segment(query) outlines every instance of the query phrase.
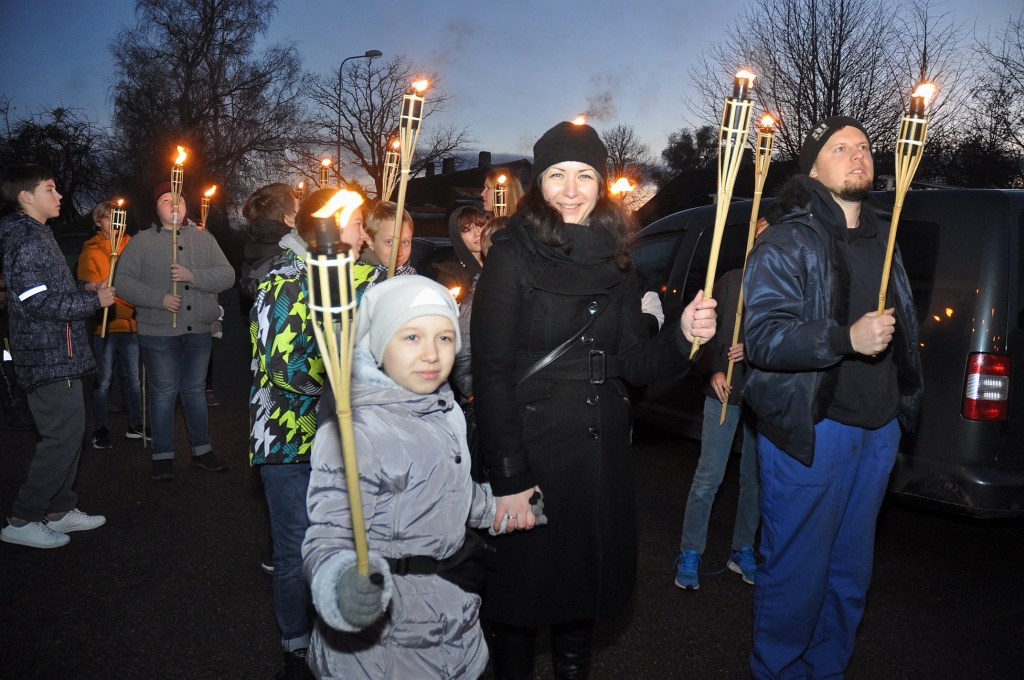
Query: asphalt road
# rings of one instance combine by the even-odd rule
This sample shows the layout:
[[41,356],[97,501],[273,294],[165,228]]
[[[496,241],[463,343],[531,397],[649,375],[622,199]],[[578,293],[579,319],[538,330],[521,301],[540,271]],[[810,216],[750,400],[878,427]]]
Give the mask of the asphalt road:
[[[232,464],[228,472],[212,473],[189,467],[183,422],[179,418],[174,482],[160,484],[149,479],[151,462],[138,440],[124,440],[124,414],[111,415],[112,451],[83,450],[76,488],[83,511],[106,514],[108,524],[94,531],[74,533],[67,547],[44,551],[0,543],[0,678],[89,679],[272,678],[280,663],[278,635],[273,616],[270,579],[260,571],[259,558],[270,531],[259,475],[247,465],[247,401],[250,382],[248,334],[230,292],[223,296],[227,312],[225,340],[215,342],[215,391],[222,404],[209,410],[214,450]],[[892,504],[880,517],[874,580],[848,677],[852,679],[1024,678],[1024,526],[1022,521],[979,522]],[[639,582],[632,605],[620,618],[602,623],[592,676],[595,680],[630,678],[747,678],[747,656],[750,650],[752,588],[731,572],[702,576],[699,592],[675,589],[668,571],[677,552],[686,497],[699,452],[698,444],[638,423],[635,446],[640,529]],[[738,489],[737,460],[730,465],[713,514],[703,569],[714,572],[726,566]],[[28,467],[35,435],[7,430],[0,433],[0,507],[7,514]],[[538,657],[538,677],[550,677],[550,663]]]

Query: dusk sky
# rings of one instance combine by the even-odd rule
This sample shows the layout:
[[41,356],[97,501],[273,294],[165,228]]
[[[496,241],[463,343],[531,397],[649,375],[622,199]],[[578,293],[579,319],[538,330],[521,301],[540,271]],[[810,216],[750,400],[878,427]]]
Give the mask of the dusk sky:
[[[450,0],[422,1],[281,0],[267,40],[295,40],[307,70],[326,73],[343,58],[377,48],[386,56],[405,53],[415,64],[442,72],[445,90],[454,95],[443,120],[469,125],[481,148],[498,153],[530,154],[534,140],[550,126],[586,110],[588,97],[608,92],[614,110],[605,120],[593,122],[599,128],[621,122],[631,123],[656,154],[664,147],[668,133],[694,121],[681,100],[690,91],[688,69],[703,48],[724,36],[725,28],[744,3],[738,0],[703,2],[640,0],[613,2],[590,0],[575,2],[524,0],[509,2]],[[81,107],[91,119],[107,124],[111,111],[107,96],[114,69],[109,47],[120,24],[134,24],[134,0],[0,0],[0,92],[10,98],[17,114],[47,106]],[[953,11],[958,20],[975,26],[979,36],[1004,27],[1008,18],[1021,13],[1021,0],[950,0],[939,8]]]

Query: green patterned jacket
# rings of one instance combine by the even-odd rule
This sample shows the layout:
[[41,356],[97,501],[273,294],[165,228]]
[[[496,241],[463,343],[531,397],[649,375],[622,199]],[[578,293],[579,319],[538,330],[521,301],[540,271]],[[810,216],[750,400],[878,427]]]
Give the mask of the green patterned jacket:
[[295,251],[303,245],[294,232],[282,238],[282,245],[290,248],[276,257],[270,272],[259,285],[257,297],[250,313],[250,332],[253,345],[252,369],[254,377],[250,395],[250,465],[308,462],[317,425],[317,409],[325,378],[323,361],[312,330],[312,320],[308,307],[308,282],[305,261]]

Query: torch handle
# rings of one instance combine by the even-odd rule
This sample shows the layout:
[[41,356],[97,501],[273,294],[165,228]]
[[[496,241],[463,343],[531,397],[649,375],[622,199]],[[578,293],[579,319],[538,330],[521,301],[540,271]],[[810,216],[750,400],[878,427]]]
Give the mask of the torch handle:
[[903,195],[898,195],[896,204],[894,205],[888,239],[885,259],[884,261],[878,301],[878,315],[884,314],[888,285],[890,277],[892,261],[896,242],[896,236],[899,219],[902,208],[903,199]]
[[346,397],[346,404],[336,409],[342,446],[345,476],[353,529],[353,538],[357,559],[357,570],[360,575],[369,575],[368,552],[368,542],[366,534],[360,487],[351,408]]
[[403,162],[399,185],[399,190],[396,205],[396,215],[388,267],[388,278],[392,278],[395,274],[397,263],[398,254],[401,247],[401,235],[404,212],[404,205],[409,174],[409,169]]

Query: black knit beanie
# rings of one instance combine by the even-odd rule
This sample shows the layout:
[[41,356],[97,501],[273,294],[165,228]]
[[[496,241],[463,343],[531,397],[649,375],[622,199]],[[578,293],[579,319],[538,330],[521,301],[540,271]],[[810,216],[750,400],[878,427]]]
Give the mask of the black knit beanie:
[[853,118],[845,116],[833,116],[820,121],[813,126],[805,138],[799,156],[799,165],[801,173],[809,174],[821,150],[833,134],[842,128],[849,126],[857,129],[864,133],[870,145],[870,137],[860,122]]
[[530,179],[531,183],[548,168],[560,162],[573,161],[588,164],[604,177],[607,175],[607,149],[595,129],[586,124],[577,125],[566,121],[557,124],[542,135],[534,145],[534,159]]

